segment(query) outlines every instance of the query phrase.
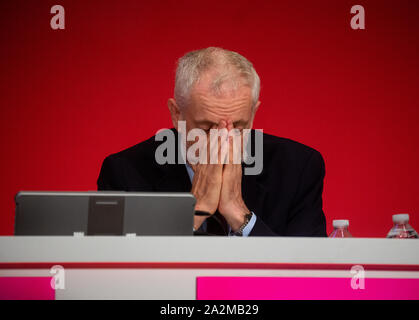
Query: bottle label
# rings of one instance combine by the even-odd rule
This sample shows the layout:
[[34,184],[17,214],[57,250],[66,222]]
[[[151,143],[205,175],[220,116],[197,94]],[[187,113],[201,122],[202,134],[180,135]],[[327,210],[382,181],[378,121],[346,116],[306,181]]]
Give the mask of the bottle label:
[[413,230],[402,230],[404,231],[399,230],[395,229],[397,230],[390,230],[390,231],[387,236],[387,238],[418,238],[418,237],[417,233]]

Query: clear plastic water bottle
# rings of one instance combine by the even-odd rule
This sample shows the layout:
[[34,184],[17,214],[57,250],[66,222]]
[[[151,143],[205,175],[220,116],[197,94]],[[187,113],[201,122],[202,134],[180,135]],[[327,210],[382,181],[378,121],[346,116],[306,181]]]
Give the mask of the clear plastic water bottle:
[[347,220],[333,220],[333,225],[334,229],[330,235],[328,236],[331,238],[351,238],[352,236],[348,230],[349,225],[349,221]]
[[394,225],[387,235],[387,238],[400,238],[398,239],[407,238],[419,238],[419,236],[417,232],[408,224],[409,220],[409,214],[396,214],[392,216]]

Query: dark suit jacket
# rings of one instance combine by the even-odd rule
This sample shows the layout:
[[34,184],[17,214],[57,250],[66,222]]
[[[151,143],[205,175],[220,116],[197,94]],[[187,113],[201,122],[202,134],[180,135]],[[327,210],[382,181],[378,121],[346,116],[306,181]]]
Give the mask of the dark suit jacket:
[[[260,175],[244,175],[242,181],[242,194],[247,207],[256,214],[257,220],[249,236],[326,236],[326,225],[325,218],[322,208],[322,194],[325,171],[324,162],[320,153],[309,147],[291,140],[263,134],[263,169]],[[158,165],[155,160],[155,150],[161,142],[157,141],[153,137],[121,152],[109,156],[104,160],[97,183],[99,190],[177,192],[191,192],[191,183],[184,164],[172,164]],[[177,136],[176,130],[172,129]]]

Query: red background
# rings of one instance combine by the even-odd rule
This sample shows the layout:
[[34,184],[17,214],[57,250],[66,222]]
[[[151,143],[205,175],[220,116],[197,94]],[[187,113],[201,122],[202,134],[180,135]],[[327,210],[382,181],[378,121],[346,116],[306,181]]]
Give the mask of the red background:
[[[269,133],[293,139],[313,147],[323,154],[326,164],[324,207],[330,232],[333,218],[348,218],[353,236],[384,237],[392,225],[391,215],[398,212],[411,213],[411,223],[417,230],[419,225],[418,166],[418,70],[419,8],[416,1],[214,1],[26,1],[2,0],[0,5],[0,143],[2,154],[0,161],[0,235],[13,235],[14,213],[14,195],[20,190],[94,190],[101,163],[105,156],[135,144],[153,135],[158,129],[171,126],[166,100],[173,95],[175,60],[190,50],[211,46],[218,46],[239,52],[252,61],[262,80],[261,103],[254,126]],[[64,5],[66,12],[66,29],[55,31],[50,28],[50,7],[56,4]],[[350,7],[362,3],[366,12],[366,30],[351,30],[350,25]]]

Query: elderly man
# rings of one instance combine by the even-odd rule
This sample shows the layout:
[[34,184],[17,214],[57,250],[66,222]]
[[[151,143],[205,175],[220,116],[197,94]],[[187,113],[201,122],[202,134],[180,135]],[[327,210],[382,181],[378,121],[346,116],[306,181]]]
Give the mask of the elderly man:
[[[156,150],[160,144],[154,137],[118,153],[111,155],[104,160],[98,180],[98,190],[191,192],[197,200],[195,210],[203,215],[196,215],[194,219],[194,229],[202,234],[245,236],[326,236],[325,218],[322,208],[322,198],[323,182],[325,171],[322,156],[315,150],[291,140],[263,134],[263,169],[261,173],[256,175],[243,174],[244,164],[231,161],[212,163],[204,162],[192,163],[158,164],[155,157]],[[260,80],[252,64],[240,54],[219,48],[210,47],[205,49],[190,52],[179,59],[176,74],[174,97],[168,100],[168,105],[174,127],[173,132],[178,140],[179,123],[186,122],[186,135],[193,129],[199,128],[208,134],[213,129],[223,129],[229,132],[237,128],[241,134],[246,129],[252,128],[254,118],[260,104],[259,98]],[[231,139],[227,141],[231,156],[232,144]],[[186,148],[191,148],[191,142],[187,142]]]

